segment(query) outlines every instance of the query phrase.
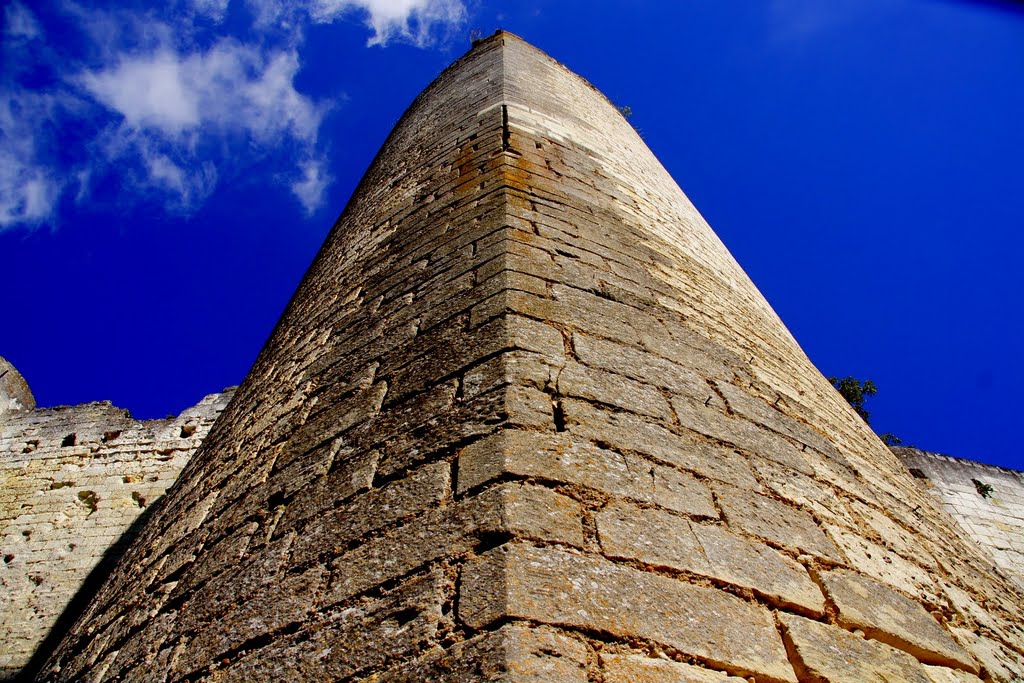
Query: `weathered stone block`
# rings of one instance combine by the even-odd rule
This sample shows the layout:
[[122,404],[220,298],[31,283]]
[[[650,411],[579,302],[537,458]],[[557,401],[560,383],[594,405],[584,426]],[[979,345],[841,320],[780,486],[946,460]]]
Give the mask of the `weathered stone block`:
[[728,674],[670,660],[650,658],[640,655],[601,654],[600,659],[605,683],[745,683],[745,679],[728,675]]
[[629,379],[625,377],[585,366],[578,363],[569,363],[558,373],[556,387],[559,394],[607,404],[636,413],[653,417],[663,422],[672,422],[672,410],[664,396],[649,385]]
[[697,586],[599,559],[548,548],[535,548],[515,544],[495,549],[465,565],[459,595],[459,616],[472,627],[481,628],[501,618],[518,618],[608,632],[616,636],[649,639],[680,650],[729,671],[769,681],[796,681],[769,611],[717,590]]
[[717,491],[717,498],[728,525],[734,529],[754,535],[780,545],[815,554],[833,561],[842,561],[838,551],[810,515],[771,498],[730,487],[720,487]]
[[449,480],[450,464],[445,461],[428,464],[412,472],[406,477],[365,493],[355,498],[348,504],[314,518],[297,537],[292,551],[292,563],[304,564],[317,557],[331,558],[344,550],[355,540],[375,530],[434,508],[449,494]]
[[808,475],[814,475],[814,469],[797,447],[785,439],[746,420],[729,416],[710,403],[706,404],[697,397],[684,395],[672,398],[672,406],[682,426],[710,437],[731,443],[747,452],[771,460]]
[[423,681],[478,681],[494,683],[587,683],[587,648],[583,643],[551,629],[510,623],[491,633],[486,633],[456,644],[448,650],[437,650],[427,653],[424,657],[386,672],[376,679],[380,683],[419,683]]
[[514,350],[497,356],[467,370],[463,379],[463,395],[468,398],[508,384],[516,384],[542,390],[553,384],[553,379],[557,373],[557,368],[548,357],[524,351]]
[[875,641],[867,640],[840,628],[789,614],[779,615],[788,649],[800,680],[827,683],[844,683],[858,681],[884,683],[888,681],[899,681],[909,683],[930,683],[919,662],[904,652]]
[[627,413],[613,413],[599,409],[586,402],[567,398],[562,402],[566,428],[575,435],[599,443],[605,443],[618,450],[637,452],[717,480],[756,490],[760,488],[745,460],[731,449],[716,447],[683,434],[677,434],[662,426]]
[[924,665],[923,668],[931,683],[981,683],[981,679],[972,674],[959,670],[936,666]]
[[632,347],[605,340],[594,336],[574,332],[572,339],[573,347],[581,362],[591,366],[622,375],[644,383],[660,387],[679,395],[697,396],[705,393],[709,396],[713,394],[709,386],[694,372],[665,359]]
[[220,683],[236,682],[272,682],[288,680],[336,680],[356,675],[371,667],[384,665],[394,659],[409,656],[428,644],[437,632],[442,618],[441,608],[445,598],[447,581],[441,572],[433,571],[422,576],[414,577],[381,597],[328,613],[312,620],[296,634],[282,637],[255,651],[214,674],[211,679]]
[[613,496],[621,496],[655,504],[690,515],[712,517],[717,516],[708,489],[689,474],[630,455],[602,449],[574,438],[568,434],[558,434],[505,430],[467,446],[459,456],[458,491],[462,492],[506,474],[585,486]]
[[618,504],[603,509],[596,515],[599,539],[603,550],[607,556],[638,560],[648,565],[692,572],[723,582],[754,590],[774,604],[815,616],[821,615],[824,607],[824,598],[801,565],[771,548],[736,535],[717,525],[697,524],[664,512]]
[[828,597],[838,610],[837,620],[840,625],[850,629],[861,629],[868,636],[910,653],[925,663],[956,667],[974,673],[978,673],[978,666],[966,651],[957,644],[946,630],[918,603],[907,598],[881,583],[850,571],[841,569],[819,573],[818,578]]
[[474,497],[435,510],[405,525],[388,531],[332,561],[333,578],[324,604],[330,604],[358,594],[375,586],[401,576],[439,558],[457,556],[471,550],[485,534],[500,534],[579,545],[583,543],[582,512],[578,503],[546,488],[509,483],[485,491]]

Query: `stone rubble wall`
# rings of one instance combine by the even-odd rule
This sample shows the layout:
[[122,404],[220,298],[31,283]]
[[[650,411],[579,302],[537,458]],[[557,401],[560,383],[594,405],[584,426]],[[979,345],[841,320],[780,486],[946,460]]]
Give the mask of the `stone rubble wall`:
[[425,680],[579,683],[630,681],[1009,681],[1024,677],[1024,597],[907,472],[809,362],[761,296],[632,128],[603,96],[571,72],[513,36],[501,33],[480,43],[416,99],[376,158],[238,392],[181,476],[47,665],[44,681],[128,681]]
[[0,676],[0,680],[14,680],[36,652],[94,571],[115,561],[131,539],[133,526],[162,496],[199,445],[232,393],[212,394],[174,419],[139,421],[107,402],[66,407],[11,411],[0,415]]
[[[1024,588],[1024,472],[1017,471],[907,447],[892,449],[924,489],[940,499],[944,507],[965,531],[993,557],[998,566]],[[987,495],[982,494],[975,482],[992,487]]]

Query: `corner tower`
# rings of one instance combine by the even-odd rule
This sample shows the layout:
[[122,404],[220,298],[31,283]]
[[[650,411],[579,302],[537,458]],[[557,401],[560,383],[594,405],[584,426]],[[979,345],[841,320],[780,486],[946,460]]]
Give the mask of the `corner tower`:
[[860,680],[969,681],[979,675],[1008,680],[1021,670],[1022,597],[952,524],[821,376],[713,232],[619,112],[593,87],[514,35],[499,33],[478,44],[427,88],[396,126],[325,243],[247,378],[198,453],[43,673],[51,680],[255,681],[296,680],[613,682],[752,679],[771,682]]

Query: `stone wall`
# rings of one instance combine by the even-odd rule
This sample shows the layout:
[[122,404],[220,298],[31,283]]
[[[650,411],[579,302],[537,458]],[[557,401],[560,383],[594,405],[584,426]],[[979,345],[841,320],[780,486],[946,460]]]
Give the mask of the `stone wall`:
[[920,485],[941,500],[944,507],[973,539],[986,549],[1000,567],[1024,588],[1024,472],[1016,471],[912,448],[894,448],[893,450],[910,471]]
[[139,421],[107,402],[32,410],[19,409],[0,414],[0,676],[0,680],[14,680],[49,636],[63,615],[67,627],[74,618],[74,600],[79,591],[94,585],[131,540],[136,523],[156,504],[190,458],[229,399],[231,391],[211,395],[174,419]]
[[614,106],[579,77],[512,35],[499,34],[478,44],[416,99],[377,156],[231,404],[44,670],[44,680],[245,681],[305,680],[587,682],[754,679],[758,681],[1008,681],[1024,677],[1024,599],[821,376],[703,219]]

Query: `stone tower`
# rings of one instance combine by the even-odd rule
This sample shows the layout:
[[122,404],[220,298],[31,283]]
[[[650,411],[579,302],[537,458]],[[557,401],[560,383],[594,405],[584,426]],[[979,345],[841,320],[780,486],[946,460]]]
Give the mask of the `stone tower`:
[[231,681],[328,680],[607,683],[678,681],[945,681],[1008,680],[1024,674],[1024,602],[1018,590],[967,540],[821,376],[712,231],[617,109],[585,81],[516,37],[501,32],[479,43],[424,91],[396,126],[337,223],[250,373],[200,449],[42,673],[47,680]]

